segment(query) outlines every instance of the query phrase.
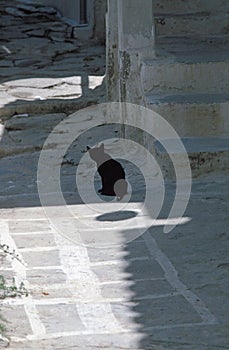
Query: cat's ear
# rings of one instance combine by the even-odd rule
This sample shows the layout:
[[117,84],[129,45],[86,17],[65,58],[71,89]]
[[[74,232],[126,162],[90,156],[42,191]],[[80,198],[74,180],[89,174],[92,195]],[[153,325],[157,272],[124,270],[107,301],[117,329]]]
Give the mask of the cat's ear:
[[104,143],[102,143],[99,148],[100,148],[100,150],[104,152]]
[[87,151],[91,149],[88,145],[87,147],[86,145]]

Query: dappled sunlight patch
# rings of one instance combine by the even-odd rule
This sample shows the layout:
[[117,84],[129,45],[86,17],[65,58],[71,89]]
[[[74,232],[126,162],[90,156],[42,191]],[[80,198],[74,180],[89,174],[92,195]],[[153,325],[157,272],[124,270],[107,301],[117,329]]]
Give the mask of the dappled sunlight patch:
[[89,75],[88,80],[89,78],[89,89],[92,89],[93,90],[101,85],[102,85],[103,81],[105,77],[105,75],[99,76]]

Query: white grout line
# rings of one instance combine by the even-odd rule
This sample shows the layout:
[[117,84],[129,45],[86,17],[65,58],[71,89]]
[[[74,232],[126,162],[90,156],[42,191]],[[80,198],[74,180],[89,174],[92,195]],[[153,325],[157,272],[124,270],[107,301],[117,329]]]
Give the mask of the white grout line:
[[[41,252],[54,251],[58,250],[57,246],[42,246],[38,247],[20,248],[17,249],[21,252]],[[113,259],[115,260],[108,260],[95,262],[91,262],[90,265],[93,266],[98,266],[113,265],[124,264],[122,263],[126,261],[124,260],[117,260]],[[148,256],[140,256],[138,257],[128,258],[128,262],[141,261],[145,261],[150,259],[150,257]]]
[[[140,278],[133,281],[134,280],[120,280],[112,281],[98,282],[99,286],[113,285],[118,284],[122,284],[123,286],[127,286],[132,285],[136,282],[153,281],[165,281],[167,280],[163,277],[157,277],[153,278]],[[42,284],[42,290],[49,290],[47,291],[59,290],[62,288],[73,288],[78,287],[78,281],[74,282],[75,281],[67,281],[69,282],[60,283],[46,284]],[[32,286],[32,289],[36,288],[40,288],[41,290],[41,284],[31,283],[30,286]],[[42,266],[38,268],[43,270]],[[55,266],[51,267],[51,268],[55,269]],[[58,267],[62,269],[63,270],[62,266]],[[34,267],[34,270],[36,270],[36,267]],[[33,268],[32,266],[31,271]]]
[[40,247],[24,248],[19,248],[18,250],[21,252],[45,252],[52,251],[56,251],[59,249],[55,246],[49,246],[47,247]]
[[193,327],[206,326],[213,325],[216,323],[202,322],[198,322],[194,323],[185,323],[179,324],[161,325],[149,327],[144,327],[142,328],[142,332],[147,331],[145,332],[156,330],[162,330],[171,329],[182,328],[189,327],[187,328]]
[[[7,194],[8,199],[9,198],[18,197],[20,198],[21,197],[30,197],[34,196],[39,198],[39,193],[35,192],[31,192],[27,193],[21,193],[11,194]],[[58,192],[49,192],[44,195],[48,196],[52,196],[60,193]],[[61,193],[66,194],[71,194],[75,195],[77,193],[75,192],[66,191]],[[0,199],[1,198],[5,199],[6,197],[5,195],[0,195]]]
[[40,266],[26,267],[26,269],[27,271],[40,270],[46,271],[51,270],[62,270],[62,266],[60,265],[53,265],[51,266]]
[[127,280],[123,281],[124,280],[109,281],[99,282],[100,286],[104,285],[117,284],[128,285],[132,285],[136,283],[136,282],[153,281],[166,281],[165,277],[158,277],[156,278],[147,278],[137,279],[126,281]]
[[116,328],[108,329],[101,329],[101,330],[94,326],[95,330],[88,329],[84,330],[76,331],[70,331],[53,333],[49,333],[44,336],[41,336],[37,337],[33,335],[28,335],[26,339],[23,341],[32,340],[42,340],[55,339],[61,337],[84,336],[93,335],[104,335],[109,334],[107,335],[118,334],[122,334],[129,333],[135,329],[133,328],[130,330],[126,329],[122,329],[122,330]]
[[[128,334],[134,333],[132,334],[136,335],[137,327],[138,326],[120,331],[116,329],[110,330],[108,331],[104,330],[100,330],[102,331],[97,330],[94,332],[89,331],[91,330],[70,331],[53,333],[49,333],[44,336],[39,336],[39,340],[43,340],[56,339],[61,337],[84,336],[92,335],[93,336],[110,334],[108,335],[117,334]],[[187,323],[166,325],[162,325],[142,328],[142,332],[147,332],[155,330],[167,330],[179,328],[202,327],[209,325],[209,323],[202,322],[199,322],[195,323]],[[29,340],[37,340],[38,338],[36,336],[32,335],[27,335],[27,337],[25,338],[11,337],[11,340],[15,342],[26,342]]]
[[46,237],[49,233],[49,235],[54,233],[50,230],[48,231],[39,231],[27,232],[29,231],[25,232],[27,231],[21,232],[11,232],[11,236],[20,236],[27,235],[25,236],[34,235],[46,235]]
[[[26,289],[30,289],[29,283],[26,279],[26,267],[23,258],[18,250],[16,245],[14,241],[9,232],[9,227],[8,222],[4,220],[0,220],[1,234],[1,243],[6,244],[10,247],[10,249],[15,251],[15,252],[19,257],[22,263],[17,259],[12,259],[12,267],[16,274],[15,279],[17,286],[20,286],[21,282],[23,282]],[[43,336],[46,332],[45,328],[39,317],[39,315],[31,295],[27,296],[29,297],[24,297],[23,300],[24,307],[31,326],[32,331],[35,336]]]
[[114,316],[111,305],[110,303],[95,303],[91,304],[83,303],[77,305],[77,310],[80,318],[86,329],[87,330],[96,333],[97,331],[110,333],[117,332],[123,332],[125,329],[120,323],[118,319]]
[[[30,284],[31,288],[34,289],[50,290],[52,291],[55,290],[59,290],[62,288],[70,288],[70,289],[78,287],[78,281],[71,280],[73,281],[71,281],[66,282],[62,283],[50,284],[46,284],[42,283],[41,285],[39,284]],[[111,285],[122,284],[122,286],[127,286],[135,284],[136,282],[153,281],[166,281],[166,279],[162,277],[157,277],[159,278],[147,278],[132,280],[126,281],[128,280],[119,280],[113,281],[111,280],[102,282],[98,281],[98,286]],[[62,265],[61,268],[63,270]],[[34,269],[36,270],[36,266]],[[33,269],[32,267],[31,270]]]
[[[62,216],[63,219],[68,219],[75,215],[75,219],[90,218],[96,217],[96,214],[83,214],[83,215],[79,212],[76,211],[74,214],[74,210],[71,215],[67,216]],[[22,222],[45,221],[47,223],[49,223],[49,219],[48,221],[47,217],[43,217],[45,218],[17,218],[14,220],[10,219],[9,222],[14,222],[14,221],[18,222]],[[143,242],[143,240],[139,238],[134,243]],[[138,210],[136,209],[135,209],[136,211]]]
[[[30,289],[32,290],[36,289],[35,290],[39,289],[39,290],[43,289],[42,290],[52,291],[64,289],[69,289],[76,288],[78,285],[79,284],[78,281],[74,282],[75,281],[67,281],[69,282],[49,284],[44,284],[43,282],[40,284],[34,283],[30,283]],[[63,266],[62,269],[63,271]]]
[[205,324],[217,324],[218,322],[214,315],[210,312],[201,300],[192,292],[179,280],[177,271],[168,258],[160,249],[157,244],[155,239],[151,236],[149,232],[145,232],[143,237],[150,253],[157,261],[165,272],[165,277],[172,287],[176,290],[192,305],[195,310],[199,315]]
[[95,262],[91,262],[90,265],[92,267],[102,266],[111,265],[116,265],[125,264],[127,265],[129,261],[130,262],[139,261],[144,261],[149,260],[149,256],[143,256],[145,257],[141,257],[129,258],[127,263],[127,261],[123,260],[111,260]]
[[[79,302],[79,299],[75,297],[55,298],[49,298],[45,297],[41,299],[36,299],[34,296],[33,301],[34,305],[57,305],[62,304],[68,305],[73,304],[77,306],[77,308],[82,306],[82,304],[91,304],[91,307],[96,304],[101,306],[102,304],[106,305],[119,302],[126,303],[131,303],[136,301],[145,300],[149,300],[160,299],[178,296],[181,293],[175,292],[170,292],[172,293],[145,295],[141,297],[136,297],[132,296],[131,302],[129,297],[115,298],[110,297],[108,298],[105,297],[89,299],[90,298],[81,299]],[[7,299],[2,301],[1,305],[24,305],[24,299]]]
[[45,215],[44,213],[44,218],[34,218],[30,217],[26,218],[18,218],[14,220],[10,219],[8,221],[10,222],[8,223],[13,222],[32,222],[36,221],[35,222],[39,221],[49,223],[49,221]]

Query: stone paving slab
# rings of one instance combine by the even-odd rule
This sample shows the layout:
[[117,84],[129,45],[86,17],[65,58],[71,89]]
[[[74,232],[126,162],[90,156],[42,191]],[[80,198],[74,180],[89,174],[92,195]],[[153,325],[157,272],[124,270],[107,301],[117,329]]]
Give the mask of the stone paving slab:
[[125,269],[123,267],[125,266],[114,265],[112,266],[106,265],[99,267],[92,267],[92,271],[95,272],[98,277],[100,282],[106,282],[113,281],[128,280],[131,276],[131,271],[133,268],[135,275],[135,279],[144,278],[142,279],[158,278],[163,277],[163,273],[160,267],[156,262],[152,260],[148,260],[144,261],[138,260],[140,261],[135,261],[131,263],[131,268],[128,269],[128,263]]
[[[29,321],[24,308],[22,305],[11,306],[1,305],[1,313],[3,314],[7,321],[7,328],[9,333],[13,334],[17,334],[18,337],[24,337],[31,332],[31,329]],[[20,320],[20,322],[17,321]]]
[[[81,321],[80,317],[77,312],[77,308],[73,305],[69,305],[59,304],[57,309],[56,305],[52,306],[38,306],[38,311],[40,315],[42,321],[46,328],[47,334],[52,333],[66,332],[77,331],[81,331],[85,329],[85,328]],[[64,322],[66,318],[69,322]],[[61,319],[61,323],[57,321]]]
[[19,235],[17,234],[16,236],[12,234],[14,236],[14,240],[18,248],[18,249],[29,248],[33,248],[50,247],[54,245],[55,243],[54,237],[53,234],[47,234],[49,233],[41,234],[37,234],[33,236],[33,240],[30,240],[31,235],[28,232],[26,228],[26,234]]
[[48,220],[44,221],[45,220],[34,220],[33,224],[32,226],[30,221],[15,221],[9,222],[9,228],[12,234],[19,233],[19,234],[23,233],[30,234],[38,232],[52,233],[52,228],[51,230],[50,224]]
[[51,251],[53,250],[44,251],[45,248],[43,248],[43,251],[39,252],[34,251],[28,252],[23,252],[21,251],[22,256],[26,264],[27,264],[31,267],[42,266],[52,266],[52,265],[56,266],[60,265],[59,254],[58,250]]
[[[135,278],[134,291],[130,292],[130,297],[134,300],[145,297],[149,299],[155,297],[155,298],[160,294],[166,296],[173,295],[175,291],[164,278],[159,278],[147,279],[141,278],[139,279]],[[103,297],[108,298],[108,297],[115,298],[119,298],[126,293],[133,283],[131,279],[123,281],[117,281],[114,287],[114,281],[110,281],[101,283],[101,292]]]
[[136,322],[142,324],[143,323],[146,328],[149,327],[154,328],[152,327],[160,325],[161,327],[166,326],[180,324],[185,324],[196,323],[201,322],[199,315],[195,313],[185,299],[179,296],[170,297],[157,300],[156,299],[140,301],[139,303],[130,303],[132,304],[124,303],[112,304],[112,309],[116,317],[120,320],[121,324],[126,325],[124,326],[129,327],[129,319],[134,318],[135,322],[133,322],[133,327],[136,326]]
[[[28,280],[32,287],[32,289],[31,287],[32,294],[35,287],[35,291],[39,285],[39,288],[44,290],[47,291],[50,296],[54,295],[53,294],[53,293],[51,285],[53,284],[58,285],[59,283],[59,289],[61,289],[58,294],[59,296],[62,295],[62,286],[66,281],[66,277],[64,273],[61,268],[49,269],[49,265],[46,269],[36,269],[36,267],[27,271],[27,276]],[[69,296],[72,294],[68,293],[71,294],[67,296]]]

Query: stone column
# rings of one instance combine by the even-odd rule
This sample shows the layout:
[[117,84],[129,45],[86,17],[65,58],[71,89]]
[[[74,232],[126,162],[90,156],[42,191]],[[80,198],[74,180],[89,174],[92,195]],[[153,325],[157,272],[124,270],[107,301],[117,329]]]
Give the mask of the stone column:
[[118,17],[118,5],[117,0],[108,0],[107,8],[106,21],[106,73],[107,95],[108,101],[119,101],[119,56],[118,52],[119,50],[118,43],[119,45],[119,40]]
[[118,26],[120,35],[119,38],[119,45],[121,50],[123,51],[132,49],[137,50],[144,50],[145,53],[147,49],[151,50],[154,46],[154,24],[152,6],[152,0],[124,0],[118,0]]
[[134,103],[143,104],[142,100],[143,96],[141,89],[140,69],[141,63],[141,59],[145,57],[152,57],[154,53],[154,26],[152,6],[152,0],[108,0],[107,29],[107,83],[108,99],[115,101],[125,101]]
[[143,96],[141,84],[141,78],[140,71],[142,58],[148,57],[152,57],[154,48],[154,26],[153,21],[152,0],[124,0],[126,1],[118,0],[118,19],[119,35],[120,77],[120,100],[139,104],[143,104]]

